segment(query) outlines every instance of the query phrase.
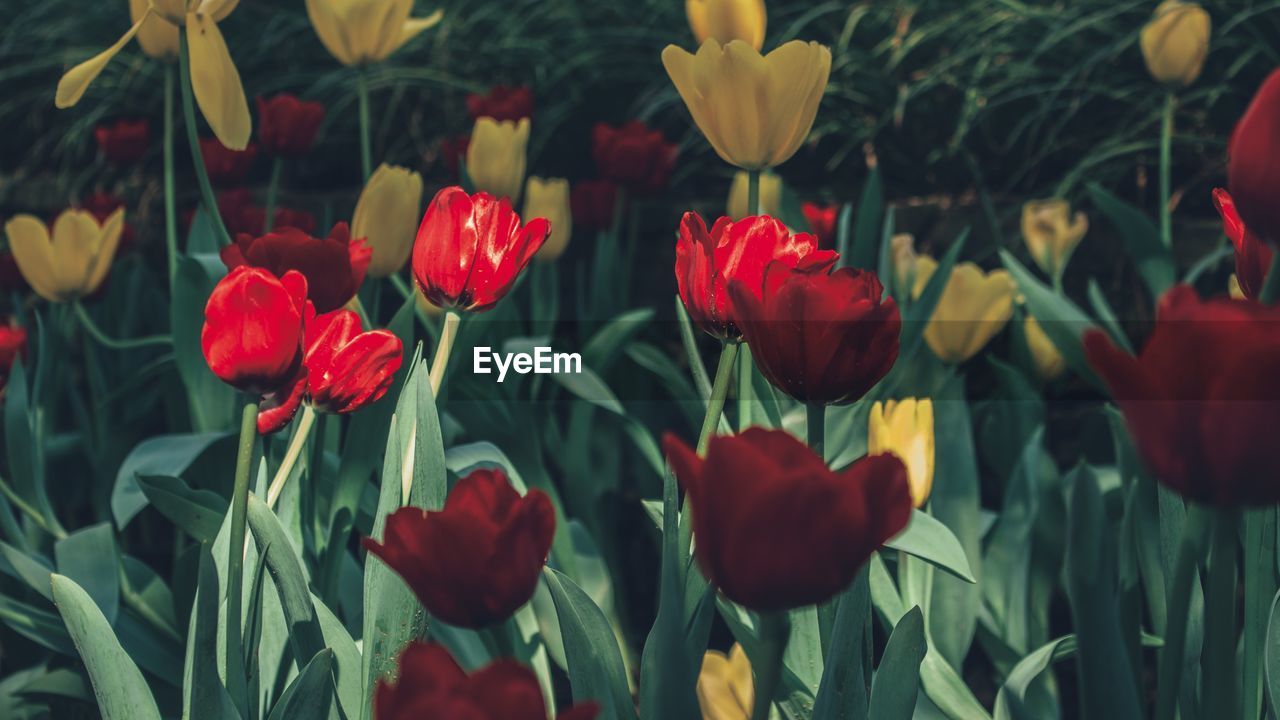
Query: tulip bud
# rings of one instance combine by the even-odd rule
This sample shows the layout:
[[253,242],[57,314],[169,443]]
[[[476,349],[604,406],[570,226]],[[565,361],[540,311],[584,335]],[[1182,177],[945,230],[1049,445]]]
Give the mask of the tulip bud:
[[1213,194],[1213,201],[1223,221],[1224,232],[1232,243],[1234,250],[1236,272],[1230,278],[1229,293],[1234,297],[1256,299],[1262,290],[1273,259],[1273,250],[1245,226],[1236,209],[1231,195],[1221,189],[1214,189]]
[[750,661],[740,644],[735,643],[727,654],[712,650],[705,653],[703,662],[697,681],[696,690],[699,704],[704,720],[745,720],[751,716],[754,700],[754,685]]
[[[179,29],[176,25],[157,15],[153,15],[144,22],[138,31],[136,38],[143,52],[150,57],[162,60],[170,60],[177,57],[179,50]],[[131,21],[136,24],[152,4],[152,0],[129,0]],[[180,16],[184,13],[180,9],[176,15]],[[162,3],[154,3],[158,6]]]
[[525,177],[526,161],[526,149],[530,131],[530,121],[526,118],[516,121],[496,121],[491,118],[483,117],[476,121],[466,155],[466,170],[475,189],[486,192],[497,197],[508,197],[513,203],[518,200]]
[[781,214],[782,194],[782,179],[774,173],[761,173],[759,181],[759,209],[749,208],[749,177],[747,171],[737,171],[734,176],[729,193],[725,212],[732,220],[740,220],[750,216],[758,215],[776,217]]
[[[988,342],[1004,328],[1012,316],[1016,285],[1007,272],[1002,269],[986,273],[971,262],[956,264],[924,332],[924,338],[935,354],[944,362],[958,364],[970,359],[985,347]],[[938,264],[930,257],[921,255],[915,263],[915,285],[912,296],[920,297]]]
[[145,119],[137,120],[122,120],[97,126],[94,131],[94,137],[100,153],[108,161],[119,166],[126,166],[137,162],[146,152],[150,144],[150,131],[149,124]]
[[1280,164],[1274,160],[1280,156],[1280,81],[1280,69],[1271,73],[1257,92],[1232,134],[1228,149],[1228,176],[1229,190],[1243,222],[1251,232],[1265,242],[1273,245],[1280,244],[1280,204],[1276,201],[1280,196]]
[[1057,347],[1044,331],[1034,316],[1027,315],[1024,321],[1024,335],[1037,375],[1043,380],[1047,381],[1055,379],[1062,375],[1065,369],[1065,360]]
[[764,0],[686,0],[686,13],[691,30],[700,45],[710,37],[723,45],[733,40],[743,41],[759,51],[763,45],[767,23],[767,14]]
[[260,96],[256,100],[258,115],[258,134],[259,146],[267,153],[277,156],[295,156],[303,154],[310,150],[321,123],[325,116],[325,109],[322,104],[312,101],[304,101],[288,93],[280,93],[268,99]]
[[201,334],[202,351],[211,371],[224,382],[246,392],[261,394],[274,393],[295,381],[302,357],[303,320],[307,291],[307,281],[299,272],[289,271],[280,278],[261,268],[237,267],[215,285],[205,308],[205,320]]
[[423,181],[419,173],[400,167],[381,164],[370,177],[358,200],[353,216],[351,233],[353,237],[365,239],[373,253],[367,272],[374,278],[387,277],[399,271],[407,261],[411,251],[421,208]]
[[438,23],[443,18],[443,11],[438,11],[424,18],[412,18],[413,0],[306,0],[307,14],[313,28],[325,48],[342,64],[352,66],[381,62],[418,34]]
[[257,144],[249,144],[242,150],[231,150],[217,138],[200,138],[199,143],[201,157],[211,184],[222,186],[235,185],[242,182],[252,168],[258,152]]
[[534,258],[540,261],[553,261],[563,254],[571,238],[573,225],[573,215],[570,203],[570,188],[567,180],[559,178],[544,179],[531,176],[526,183],[525,198],[522,216],[527,219],[532,218],[545,218],[550,224],[550,234]]
[[841,208],[840,204],[822,205],[812,202],[803,202],[801,208],[802,213],[805,217],[811,232],[818,238],[820,247],[828,249],[834,249],[837,241],[838,225]]
[[571,196],[571,204],[575,226],[580,230],[594,232],[609,229],[613,226],[617,209],[618,188],[613,181],[598,179],[580,181],[574,184]]
[[932,487],[935,458],[935,441],[932,400],[909,398],[899,401],[877,402],[873,404],[868,419],[868,454],[893,453],[902,461],[907,469],[913,505],[918,508],[924,506]]
[[84,210],[66,210],[58,216],[51,231],[42,221],[31,215],[19,215],[9,220],[5,227],[11,251],[23,277],[40,296],[51,302],[67,302],[92,294],[103,282],[114,258],[124,229],[124,210],[120,207],[100,223],[91,212]]
[[1209,15],[1199,4],[1177,0],[1165,0],[1156,9],[1152,18],[1143,28],[1140,35],[1140,46],[1149,72],[1157,82],[1175,86],[1188,86],[1196,80],[1202,69],[1209,45],[1211,30],[1211,20]]
[[1022,207],[1021,227],[1024,241],[1034,261],[1046,274],[1056,278],[1064,271],[1069,258],[1088,230],[1089,222],[1083,212],[1070,213],[1070,206],[1064,199],[1031,200]]
[[912,290],[916,270],[917,254],[914,248],[914,236],[908,233],[898,233],[891,238],[891,262],[894,272],[894,278],[896,285],[895,293],[917,295]]
[[678,148],[674,143],[668,142],[660,131],[651,129],[642,121],[634,120],[617,127],[604,123],[597,123],[592,132],[592,146],[593,156],[602,178],[613,181],[635,195],[648,196],[657,194],[666,188],[671,173],[674,169]]

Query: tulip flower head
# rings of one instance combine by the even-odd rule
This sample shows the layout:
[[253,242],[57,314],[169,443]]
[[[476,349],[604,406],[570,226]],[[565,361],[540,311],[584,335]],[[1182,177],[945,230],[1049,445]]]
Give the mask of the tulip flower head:
[[485,116],[476,121],[466,153],[466,171],[475,188],[498,197],[508,197],[514,204],[519,198],[525,177],[526,163],[526,151],[530,130],[530,123],[527,118],[516,121],[497,121]]
[[307,278],[311,299],[319,313],[326,313],[343,306],[354,297],[362,284],[373,252],[362,238],[351,239],[347,223],[337,223],[326,239],[315,238],[298,228],[284,227],[259,237],[242,233],[237,236],[234,243],[223,248],[219,254],[229,270],[244,265],[264,268],[281,277],[289,270],[298,271]]
[[1228,188],[1242,222],[1254,235],[1271,245],[1280,244],[1280,205],[1275,201],[1280,195],[1280,163],[1275,162],[1275,158],[1280,156],[1280,133],[1276,130],[1280,125],[1280,69],[1271,73],[1256,94],[1235,128],[1228,147]]
[[575,227],[590,232],[596,232],[608,229],[613,226],[618,194],[616,184],[608,180],[599,179],[581,181],[573,185],[571,196],[571,205]]
[[498,121],[515,121],[532,117],[534,109],[534,98],[532,90],[526,86],[495,85],[485,94],[472,94],[467,97],[465,105],[473,122],[485,116]]
[[334,58],[345,66],[357,66],[381,62],[421,32],[438,24],[444,15],[441,9],[423,18],[410,17],[414,5],[413,0],[306,0],[307,13],[313,29],[321,42]]
[[6,223],[5,228],[11,251],[22,275],[38,295],[51,302],[73,301],[95,292],[105,279],[116,253],[124,228],[124,210],[120,207],[101,222],[89,211],[74,209],[64,211],[55,220],[51,229],[40,219],[26,214],[15,216]]
[[1234,286],[1239,290],[1241,297],[1256,299],[1263,288],[1273,257],[1273,251],[1246,227],[1240,217],[1229,193],[1222,189],[1214,189],[1213,200],[1223,222],[1224,232],[1230,240],[1234,248],[1235,262]]
[[[1012,316],[1016,285],[1007,272],[1001,269],[985,273],[972,262],[956,263],[924,332],[924,338],[935,354],[946,363],[959,364],[971,358],[984,348],[1005,326]],[[922,255],[916,259],[913,297],[920,297],[938,265],[930,256]]]
[[555,529],[555,513],[549,498],[539,489],[532,489],[523,497],[511,486],[504,472],[497,469],[477,469],[461,479],[449,494],[441,511],[426,511],[413,507],[402,507],[387,518],[383,541],[365,538],[364,546],[403,578],[430,614],[451,625],[479,629],[504,621],[532,598],[549,552]]
[[[915,240],[914,236],[908,233],[900,233],[893,236],[890,243],[891,261],[894,273],[895,295],[901,294],[905,295],[910,294],[915,285],[916,263],[920,256],[916,253],[914,245]],[[926,270],[930,270],[926,262]]]
[[704,720],[746,720],[750,717],[754,704],[754,684],[751,664],[741,645],[735,643],[727,654],[712,650],[705,653],[696,687],[697,697]]
[[802,212],[805,217],[811,231],[819,240],[820,246],[827,249],[834,249],[836,245],[838,229],[838,221],[842,206],[838,204],[825,205],[811,202],[803,202],[801,208]]
[[759,180],[759,210],[749,207],[749,181],[748,172],[738,170],[735,174],[731,184],[726,207],[726,215],[733,220],[740,220],[752,215],[767,215],[775,218],[781,213],[783,183],[779,176],[770,172],[761,173]]
[[423,180],[419,173],[400,167],[382,164],[372,174],[358,200],[352,220],[352,235],[357,238],[364,238],[372,250],[368,273],[375,278],[387,277],[399,271],[407,261],[411,251],[422,202]]
[[906,465],[912,500],[914,507],[922,507],[927,500],[932,487],[935,461],[935,443],[933,405],[930,399],[909,398],[899,401],[877,402],[873,404],[868,419],[868,454],[893,453]]
[[1212,24],[1209,14],[1197,3],[1178,0],[1164,0],[1156,9],[1152,18],[1143,28],[1140,35],[1140,47],[1148,70],[1156,81],[1171,86],[1189,86],[1197,79],[1202,69],[1208,51]]
[[1068,201],[1057,199],[1028,201],[1022,207],[1021,226],[1024,241],[1035,263],[1050,277],[1060,277],[1075,249],[1088,231],[1089,223],[1083,212],[1077,212],[1072,216]]
[[522,225],[508,198],[497,198],[484,192],[469,195],[459,187],[449,187],[442,190],[433,198],[419,227],[412,254],[413,273],[418,286],[426,298],[437,307],[472,312],[481,312],[491,309],[507,294],[524,268],[543,245],[552,229],[546,219],[534,218]]
[[771,611],[792,609],[824,602],[846,588],[874,551],[904,528],[913,510],[906,467],[891,454],[869,455],[840,472],[833,471],[804,444],[785,431],[750,428],[738,435],[712,437],[704,460],[675,436],[665,436],[663,446],[673,471],[685,489],[692,512],[696,559],[710,581],[729,599],[754,611]]
[[549,236],[535,256],[536,261],[554,261],[566,250],[572,234],[573,224],[569,184],[566,179],[558,178],[545,179],[530,176],[526,185],[523,218],[543,218],[549,222],[551,228]]
[[[161,18],[158,13],[152,13],[141,25],[136,36],[139,45],[145,54],[155,59],[170,61],[179,55],[179,27]],[[151,5],[159,6],[164,3],[153,0],[129,0],[131,23],[137,23],[143,19]]]
[[94,129],[94,137],[100,153],[107,161],[118,166],[126,166],[134,164],[144,156],[150,144],[150,132],[149,123],[144,119],[134,120],[122,119],[111,123],[100,125]]
[[723,45],[713,39],[707,39],[694,55],[672,44],[662,52],[663,64],[697,125],[721,158],[745,170],[760,170],[781,164],[794,155],[809,133],[826,87],[831,65],[831,50],[816,43],[790,41],[763,56],[749,44],[736,39]]
[[594,128],[592,137],[593,155],[601,176],[613,181],[633,194],[644,196],[654,195],[666,188],[671,173],[674,169],[678,148],[674,143],[668,142],[660,131],[650,129],[643,121],[634,120],[617,127],[600,122]]
[[767,14],[764,0],[686,0],[686,12],[688,21],[695,38],[700,45],[710,37],[723,45],[733,40],[739,40],[759,51],[763,46],[767,22]]
[[258,153],[258,145],[250,143],[243,150],[233,150],[224,145],[221,141],[215,138],[201,138],[199,142],[201,157],[210,181],[215,185],[225,187],[242,183],[252,169]]
[[10,372],[19,358],[25,356],[28,342],[27,330],[16,324],[11,318],[0,323],[0,399],[2,401]]
[[300,272],[288,271],[279,277],[262,268],[241,266],[235,268],[216,285],[206,305],[201,338],[202,351],[210,369],[222,381],[244,392],[261,395],[276,392],[294,382],[302,360],[303,322],[307,291],[307,280]]
[[258,116],[258,143],[266,153],[276,156],[295,156],[304,154],[311,149],[320,125],[325,116],[325,107],[318,102],[302,100],[288,93],[281,93],[269,98],[256,97]]
[[1041,379],[1047,381],[1056,379],[1062,375],[1066,367],[1064,358],[1057,347],[1045,332],[1034,316],[1027,315],[1024,321],[1023,330],[1029,353],[1037,375]]

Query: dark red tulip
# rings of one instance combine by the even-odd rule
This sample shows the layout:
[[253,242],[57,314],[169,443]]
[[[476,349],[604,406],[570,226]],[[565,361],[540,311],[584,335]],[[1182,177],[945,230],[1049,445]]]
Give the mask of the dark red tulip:
[[738,311],[727,290],[728,282],[736,279],[759,294],[766,266],[774,261],[809,271],[819,271],[829,267],[839,258],[835,252],[818,250],[816,237],[803,233],[793,234],[779,221],[767,216],[748,217],[736,222],[726,216],[717,220],[709,234],[702,218],[695,213],[687,212],[681,221],[676,251],[675,272],[680,296],[693,322],[709,334],[724,339],[736,339],[742,334],[737,323]]
[[667,142],[661,131],[652,130],[643,122],[634,120],[615,128],[605,123],[597,123],[592,134],[593,155],[601,176],[610,180],[638,195],[653,195],[666,188],[671,173],[674,169],[678,148],[674,143]]
[[[421,720],[425,718],[444,720],[547,720],[544,698],[536,675],[513,659],[500,659],[468,676],[443,646],[432,642],[414,641],[405,647],[398,660],[399,671],[396,684],[380,680],[375,690],[374,707],[376,720]],[[599,707],[591,701],[558,713],[555,720],[594,720]]]
[[235,185],[241,183],[249,173],[257,156],[258,146],[252,142],[243,150],[232,150],[226,147],[216,138],[209,137],[199,139],[201,154],[209,179],[213,184],[221,186]]
[[289,93],[282,93],[268,99],[260,96],[256,98],[258,117],[257,133],[259,145],[265,153],[277,156],[294,156],[304,154],[310,150],[325,113],[324,105],[313,101],[304,101]]
[[1231,196],[1224,189],[1214,189],[1213,194],[1213,201],[1223,221],[1224,231],[1234,246],[1235,256],[1236,279],[1241,291],[1246,298],[1255,299],[1260,294],[1272,261],[1273,251],[1255,235],[1246,228],[1237,211]]
[[337,223],[325,239],[316,238],[297,228],[283,227],[259,238],[243,233],[237,236],[235,242],[220,251],[221,257],[229,269],[245,265],[266,268],[278,276],[293,269],[306,276],[311,293],[310,298],[319,313],[326,313],[343,306],[354,297],[364,279],[373,251],[362,238],[351,240],[347,223]]
[[[288,228],[294,228],[304,233],[310,234],[314,232],[316,224],[316,220],[313,214],[305,211],[284,207],[277,207],[274,211],[273,231]],[[262,235],[265,229],[266,210],[263,206],[251,205],[243,208],[238,221],[239,232],[247,233],[253,235]]]
[[913,509],[905,465],[893,454],[870,455],[835,473],[804,444],[785,431],[750,428],[738,435],[712,437],[704,460],[672,434],[664,437],[664,448],[675,475],[685,489],[692,512],[696,559],[710,580],[731,600],[756,611],[777,611],[822,603],[846,588],[874,551],[905,528]]
[[479,469],[458,481],[438,513],[405,506],[388,517],[382,544],[366,537],[364,547],[402,576],[429,613],[448,624],[469,628],[483,628],[505,620],[531,599],[546,561],[555,529],[555,514],[549,498],[538,489],[531,489],[523,498],[512,488],[505,473],[497,469]]
[[94,130],[94,137],[100,153],[105,159],[114,164],[124,166],[134,164],[144,156],[150,145],[150,129],[148,121],[144,119],[131,120],[121,119],[114,122],[97,126]]
[[242,266],[234,269],[214,287],[205,309],[205,321],[201,336],[203,354],[212,372],[223,381],[245,392],[263,394],[275,392],[293,379],[302,360],[303,318],[307,292],[307,280],[301,273],[290,271],[279,277],[261,268]]
[[1257,92],[1235,129],[1228,148],[1228,187],[1245,225],[1260,238],[1270,244],[1280,243],[1280,205],[1275,201],[1280,195],[1280,164],[1274,161],[1280,154],[1280,69],[1272,72]]
[[616,211],[617,187],[612,181],[603,179],[581,181],[573,185],[571,193],[571,207],[575,230],[596,232],[612,228]]
[[826,206],[811,202],[803,202],[801,208],[811,231],[818,238],[820,247],[832,249],[836,246],[838,220],[841,209],[839,204],[826,205]]
[[470,134],[464,134],[446,138],[440,142],[440,158],[450,178],[457,182],[462,182],[461,169],[470,144]]
[[1274,370],[1280,363],[1280,310],[1248,300],[1200,299],[1193,288],[1179,284],[1168,291],[1159,302],[1155,326],[1144,348],[1136,358],[1116,347],[1104,333],[1094,330],[1084,335],[1084,348],[1090,365],[1107,385],[1120,408],[1138,450],[1157,479],[1186,498],[1211,505],[1273,505],[1280,501],[1276,470],[1280,465],[1280,444],[1275,442],[1274,429],[1280,426],[1280,378]]
[[515,121],[532,116],[534,108],[534,98],[531,88],[524,86],[495,85],[489,89],[487,94],[470,94],[465,101],[472,121],[486,116],[499,121],[509,120]]
[[10,372],[17,359],[26,355],[28,337],[25,329],[13,323],[12,319],[7,319],[0,323],[0,399],[2,399]]
[[458,186],[443,188],[432,200],[419,227],[413,249],[412,264],[415,280],[427,300],[438,307],[479,313],[490,309],[505,296],[550,233],[550,223],[542,218],[533,218],[524,226],[507,198],[498,199],[482,191],[470,196]]
[[898,356],[901,319],[895,300],[885,297],[883,287],[874,272],[845,268],[832,272],[802,272],[773,261],[765,271],[761,290],[753,292],[751,287],[736,278],[729,283],[729,294],[736,308],[738,325],[759,369],[773,385],[797,400],[808,403],[845,404],[858,400],[891,370]]

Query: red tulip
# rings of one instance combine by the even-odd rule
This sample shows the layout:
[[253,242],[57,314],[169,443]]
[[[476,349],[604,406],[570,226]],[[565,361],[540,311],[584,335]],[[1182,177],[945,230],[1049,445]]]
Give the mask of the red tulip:
[[256,98],[258,114],[258,141],[261,148],[268,154],[279,156],[294,156],[306,153],[312,146],[319,127],[325,116],[325,107],[318,102],[304,101],[289,93],[281,93],[269,99],[260,96]]
[[1246,298],[1255,299],[1260,294],[1272,261],[1273,251],[1256,236],[1247,229],[1237,212],[1231,196],[1224,189],[1214,189],[1213,194],[1213,201],[1223,221],[1224,231],[1234,246],[1235,256],[1236,279],[1241,291]]
[[1246,226],[1264,241],[1274,244],[1280,243],[1280,207],[1275,200],[1280,194],[1280,165],[1274,161],[1280,154],[1280,70],[1275,70],[1264,82],[1235,128],[1229,145],[1228,180],[1230,193]]
[[[274,212],[273,231],[293,228],[310,235],[315,230],[316,222],[314,215],[305,211],[284,207],[275,207]],[[247,233],[253,235],[261,235],[265,230],[266,208],[255,205],[250,205],[242,209],[238,222],[239,232]]]
[[275,392],[294,378],[302,358],[303,316],[307,291],[307,280],[301,273],[288,271],[280,278],[261,268],[242,266],[234,269],[216,285],[205,308],[205,321],[201,336],[202,350],[210,369],[223,381],[245,392],[260,394]]
[[912,508],[906,468],[894,454],[871,455],[836,473],[806,446],[785,431],[750,428],[738,435],[712,437],[704,460],[672,434],[664,437],[664,448],[675,475],[685,489],[692,512],[696,559],[705,573],[727,598],[748,608],[765,612],[820,604],[846,588],[873,552],[906,527]]
[[534,97],[531,89],[525,86],[494,85],[485,95],[475,94],[469,95],[466,100],[467,109],[472,121],[486,116],[499,121],[509,120],[515,121],[532,116],[534,108]]
[[692,320],[707,333],[723,339],[736,339],[740,334],[737,307],[727,291],[728,282],[736,279],[759,294],[766,266],[773,261],[811,271],[824,270],[839,258],[835,252],[818,250],[816,237],[808,234],[793,234],[779,221],[767,216],[748,217],[736,222],[725,216],[717,220],[709,234],[703,220],[696,213],[688,212],[682,218],[677,242],[675,271],[680,296]]
[[873,272],[845,268],[831,273],[798,271],[774,261],[765,271],[761,290],[753,292],[752,287],[737,278],[729,283],[729,294],[738,312],[737,321],[760,371],[773,385],[797,400],[808,403],[845,404],[858,400],[889,372],[898,357],[901,317],[893,298],[884,298],[883,286]]
[[803,202],[801,208],[812,233],[818,237],[820,247],[829,248],[834,248],[836,244],[838,220],[841,208],[840,204],[834,204],[825,206],[810,202]]
[[545,241],[550,232],[550,224],[544,218],[534,218],[524,226],[507,198],[498,199],[484,192],[469,195],[458,186],[443,188],[433,199],[427,210],[417,233],[412,256],[412,266],[417,285],[427,300],[438,307],[480,312],[490,309],[507,294],[520,274]]
[[27,347],[28,337],[25,329],[13,323],[11,319],[0,323],[0,398],[3,398],[4,391],[11,369],[20,356],[25,356]]
[[201,138],[199,142],[202,158],[210,181],[216,185],[234,185],[242,182],[251,170],[258,151],[258,145],[251,143],[243,150],[232,150],[226,147],[217,138]]
[[612,228],[614,220],[617,198],[617,187],[612,181],[600,179],[582,181],[575,184],[571,192],[571,207],[575,229],[595,232]]
[[110,162],[121,166],[133,164],[140,160],[149,148],[150,138],[149,123],[144,119],[132,120],[122,119],[109,124],[100,125],[94,129],[94,137],[99,150],[103,157]]
[[1107,386],[1122,411],[1136,447],[1157,479],[1186,498],[1211,505],[1273,505],[1280,501],[1280,485],[1276,474],[1280,464],[1280,444],[1275,443],[1274,430],[1280,426],[1280,378],[1274,370],[1280,363],[1280,310],[1247,300],[1200,299],[1193,288],[1181,284],[1170,289],[1159,302],[1156,325],[1144,348],[1136,358],[1116,347],[1104,333],[1094,330],[1084,335],[1086,358]]
[[652,130],[643,122],[637,120],[628,122],[616,128],[605,123],[597,123],[593,131],[593,156],[602,177],[613,181],[638,195],[653,195],[665,189],[675,164],[678,147],[673,143],[668,143],[660,131]]
[[[399,672],[397,682],[392,684],[380,679],[375,691],[374,706],[376,720],[421,720],[425,718],[437,718],[441,720],[547,720],[544,698],[536,674],[511,659],[500,659],[468,676],[444,647],[433,642],[415,641],[408,645],[398,658]],[[558,713],[557,720],[592,720],[598,714],[598,706],[592,701]]]
[[548,496],[534,488],[521,498],[500,469],[479,469],[459,480],[448,496],[443,510],[435,512],[404,506],[387,518],[382,545],[367,537],[363,545],[404,578],[428,612],[445,622],[459,627],[483,628],[507,619],[532,597],[550,549],[555,527],[555,514]]
[[259,238],[243,233],[237,236],[234,244],[222,248],[220,256],[229,269],[245,265],[266,268],[278,276],[293,269],[306,276],[311,293],[310,298],[319,313],[325,313],[341,307],[354,297],[364,279],[373,252],[363,239],[351,240],[347,223],[337,223],[325,239],[315,238],[298,228],[283,227]]

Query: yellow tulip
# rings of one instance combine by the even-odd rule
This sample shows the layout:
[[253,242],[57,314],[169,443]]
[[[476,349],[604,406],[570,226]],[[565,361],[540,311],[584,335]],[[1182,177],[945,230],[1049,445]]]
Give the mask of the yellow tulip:
[[421,210],[423,182],[420,174],[401,167],[382,164],[370,177],[359,198],[352,219],[351,235],[355,238],[365,238],[374,252],[367,272],[370,276],[378,278],[388,277],[401,269],[409,257],[415,237]]
[[912,287],[912,280],[916,272],[917,253],[914,248],[914,236],[908,233],[898,233],[891,238],[891,260],[896,286],[901,292],[905,292]]
[[[935,354],[944,362],[958,364],[972,358],[1007,324],[1012,315],[1016,285],[1007,272],[999,269],[986,274],[970,261],[955,265],[946,285],[924,332],[924,338]],[[936,260],[922,254],[916,261],[913,297],[919,297],[937,267]]]
[[751,666],[746,654],[740,645],[735,644],[727,655],[717,651],[708,651],[704,656],[704,660],[697,680],[696,689],[703,720],[746,720],[751,716],[754,699],[754,686]]
[[663,50],[662,57],[664,66],[699,128],[722,159],[746,170],[759,170],[781,164],[794,155],[809,133],[828,80],[831,64],[831,54],[828,48],[812,42],[790,41],[764,56],[745,42],[733,40],[723,46],[714,39],[707,39],[694,55],[672,44]]
[[476,121],[466,155],[466,170],[475,188],[498,197],[509,197],[513,203],[519,198],[524,179],[526,166],[526,149],[530,131],[530,120],[524,117],[518,121],[498,121],[488,117],[481,117]]
[[40,296],[52,302],[68,302],[92,293],[102,284],[114,257],[124,228],[124,210],[119,208],[100,224],[90,212],[76,209],[66,210],[56,218],[51,231],[39,218],[26,214],[15,216],[4,225],[10,248],[21,274]]
[[[755,209],[748,207],[748,172],[740,171],[735,174],[730,190],[726,207],[728,216],[735,220],[756,214]],[[782,179],[774,173],[762,173],[760,177],[759,192],[760,214],[778,217],[781,209]]]
[[767,14],[764,0],[686,0],[686,12],[691,29],[699,45],[710,37],[723,45],[734,39],[746,42],[758,51],[762,48],[767,24]]
[[922,507],[931,492],[935,460],[935,440],[932,400],[908,398],[901,401],[877,402],[873,404],[868,420],[868,454],[891,452],[906,465],[913,506]]
[[[144,53],[152,58],[166,60],[177,57],[179,50],[179,31],[177,26],[165,21],[157,13],[153,13],[141,26],[137,35],[138,42]],[[154,0],[129,0],[131,19],[134,24],[141,21]],[[183,14],[179,6],[179,15]],[[156,2],[157,7],[161,3]]]
[[1065,360],[1056,346],[1051,340],[1034,317],[1027,315],[1024,324],[1024,332],[1028,348],[1036,371],[1039,377],[1044,380],[1053,380],[1060,376],[1065,369]]
[[414,0],[305,0],[308,16],[314,30],[324,46],[340,63],[350,66],[383,61],[419,33],[439,23],[443,16],[443,11],[439,10],[424,18],[410,18]]
[[156,24],[157,20],[172,26],[175,32],[184,27],[189,47],[190,79],[196,102],[216,137],[228,148],[238,150],[245,149],[251,134],[251,120],[241,81],[217,24],[235,8],[238,0],[151,0],[151,4],[134,15],[134,24],[113,46],[67,71],[58,83],[54,104],[59,108],[69,108],[78,103],[87,89],[114,56],[137,35],[145,51],[164,48]]
[[553,261],[563,254],[570,240],[572,233],[572,213],[570,201],[570,188],[568,180],[560,178],[543,179],[538,177],[529,177],[525,189],[525,198],[521,219],[527,223],[530,219],[540,217],[550,221],[551,233],[542,247],[535,256],[536,261]]
[[1208,50],[1212,25],[1210,15],[1198,4],[1179,0],[1166,0],[1157,7],[1152,18],[1143,28],[1140,34],[1140,46],[1149,72],[1157,82],[1177,86],[1188,86],[1196,80],[1202,69]]
[[1021,226],[1024,241],[1034,261],[1047,274],[1056,278],[1063,272],[1071,255],[1088,231],[1089,221],[1082,211],[1072,215],[1067,201],[1058,199],[1031,200],[1022,207]]
[[1238,278],[1236,274],[1232,273],[1228,280],[1228,289],[1229,295],[1232,299],[1241,300],[1246,298],[1245,294],[1240,286]]

